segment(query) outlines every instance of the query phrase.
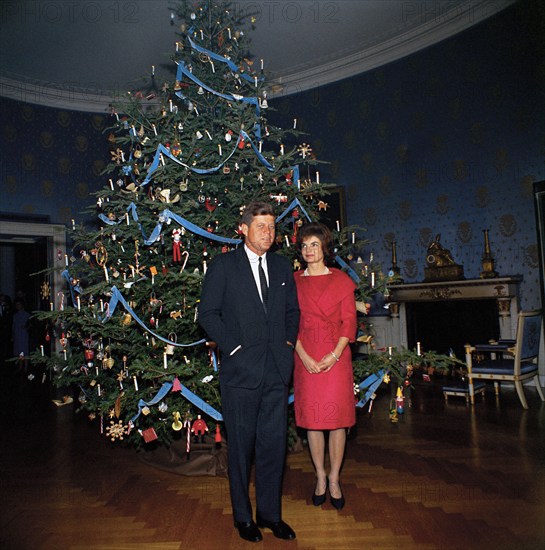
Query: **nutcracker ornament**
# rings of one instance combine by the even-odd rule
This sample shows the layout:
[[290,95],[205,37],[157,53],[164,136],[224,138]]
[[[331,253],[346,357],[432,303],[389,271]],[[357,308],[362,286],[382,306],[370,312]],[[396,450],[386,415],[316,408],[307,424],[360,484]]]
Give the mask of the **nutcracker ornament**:
[[404,412],[404,402],[403,389],[400,387],[398,387],[397,390],[395,402],[396,404],[396,410],[398,414],[403,414]]
[[198,443],[200,438],[200,443],[204,443],[204,436],[209,430],[206,423],[201,417],[201,415],[198,415],[196,420],[193,423],[191,430],[194,436],[194,443]]
[[173,258],[173,264],[177,264],[181,263],[181,232],[178,228],[174,228],[172,232],[173,246],[173,252],[172,250]]

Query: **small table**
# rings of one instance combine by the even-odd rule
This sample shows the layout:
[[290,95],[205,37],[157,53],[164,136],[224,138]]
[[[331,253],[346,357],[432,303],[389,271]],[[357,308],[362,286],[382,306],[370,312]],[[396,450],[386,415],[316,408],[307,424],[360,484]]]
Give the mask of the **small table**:
[[[468,383],[459,382],[443,386],[442,390],[446,401],[448,401],[448,396],[460,396],[465,397],[467,404],[470,400],[469,387]],[[474,394],[476,395],[480,393],[484,396],[485,388],[485,382],[476,382],[473,384],[474,388]]]

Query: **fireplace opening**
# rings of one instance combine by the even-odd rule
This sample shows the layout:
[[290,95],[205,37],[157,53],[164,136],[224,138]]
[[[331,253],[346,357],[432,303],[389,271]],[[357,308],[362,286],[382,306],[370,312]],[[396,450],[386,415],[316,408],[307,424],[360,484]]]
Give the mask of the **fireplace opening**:
[[463,360],[465,354],[464,345],[468,343],[473,344],[486,343],[491,339],[499,339],[500,331],[497,303],[496,299],[474,299],[472,300],[453,300],[430,302],[406,302],[407,335],[409,349],[415,349],[418,341],[421,345],[423,350],[433,350],[439,353],[448,354],[451,348],[457,357]]

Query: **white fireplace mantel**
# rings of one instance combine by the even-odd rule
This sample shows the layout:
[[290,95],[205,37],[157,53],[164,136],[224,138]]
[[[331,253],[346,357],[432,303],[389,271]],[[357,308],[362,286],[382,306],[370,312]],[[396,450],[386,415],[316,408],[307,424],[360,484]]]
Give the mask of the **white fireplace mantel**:
[[[465,299],[478,299],[495,298],[505,303],[506,300],[516,299],[518,295],[518,288],[523,277],[517,276],[496,278],[433,282],[428,282],[394,285],[390,286],[391,301],[395,303],[422,301],[431,301]],[[518,309],[513,312],[515,316]]]
[[411,302],[434,302],[456,300],[474,300],[497,299],[500,331],[500,338],[511,339],[515,337],[519,304],[519,286],[522,280],[522,276],[510,276],[496,278],[414,283],[394,285],[390,286],[390,309],[392,321],[392,337],[396,346],[407,347],[407,332],[405,304]]

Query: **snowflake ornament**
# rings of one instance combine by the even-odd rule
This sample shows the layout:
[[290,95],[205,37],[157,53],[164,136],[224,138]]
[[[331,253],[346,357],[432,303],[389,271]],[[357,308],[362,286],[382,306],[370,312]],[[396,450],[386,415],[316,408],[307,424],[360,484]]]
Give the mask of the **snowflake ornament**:
[[311,155],[312,149],[309,144],[304,143],[300,145],[299,145],[297,149],[298,153],[302,156],[303,159],[305,159],[307,155]]
[[51,289],[50,285],[48,281],[44,281],[40,288],[40,295],[43,300],[45,300],[49,298],[50,297]]
[[129,434],[129,426],[123,424],[123,423],[120,419],[118,422],[110,421],[110,426],[106,427],[106,435],[112,440],[110,441],[115,441],[116,439],[123,440],[125,435]]

